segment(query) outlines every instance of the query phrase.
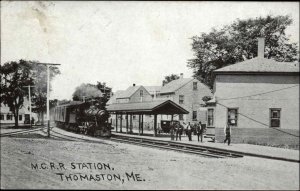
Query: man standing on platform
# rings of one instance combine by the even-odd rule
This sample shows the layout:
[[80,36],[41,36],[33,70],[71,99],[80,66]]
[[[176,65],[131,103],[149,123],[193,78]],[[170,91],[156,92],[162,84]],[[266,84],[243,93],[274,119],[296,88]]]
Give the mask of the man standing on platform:
[[230,145],[231,139],[231,128],[229,122],[227,122],[227,124],[225,126],[224,130],[225,138],[224,142],[225,144],[227,140],[228,142],[228,147]]
[[189,139],[189,141],[192,141],[192,134],[190,122],[189,121],[186,127],[186,133]]
[[170,126],[170,130],[171,140],[174,140],[175,132],[175,126],[173,125],[175,125],[173,121],[171,121]]
[[176,136],[176,142],[179,136],[179,140],[181,141],[181,136],[183,132],[183,126],[179,123],[181,122],[177,122],[175,126]]
[[200,120],[198,125],[197,123],[197,130],[196,128],[198,140],[199,143],[199,138],[201,138],[201,142],[203,142],[203,130],[204,130],[202,126],[201,122]]

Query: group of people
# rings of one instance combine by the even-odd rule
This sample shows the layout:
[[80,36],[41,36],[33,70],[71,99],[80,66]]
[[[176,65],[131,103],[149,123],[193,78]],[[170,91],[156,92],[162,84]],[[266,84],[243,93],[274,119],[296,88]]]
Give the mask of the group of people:
[[170,128],[171,140],[174,140],[175,136],[176,138],[176,142],[179,139],[181,142],[181,136],[183,133],[183,126],[178,122],[172,121],[170,125]]
[[181,140],[181,135],[182,135],[184,131],[185,133],[188,137],[189,141],[192,141],[192,133],[195,132],[196,132],[198,138],[198,142],[201,140],[202,143],[203,141],[204,128],[202,124],[201,125],[201,121],[198,123],[196,123],[192,126],[189,121],[187,125],[184,121],[182,126],[179,121],[172,121],[170,125],[170,128],[171,140],[174,140],[176,134],[176,141],[177,141],[179,137],[180,142]]
[[[174,140],[176,137],[176,141],[179,139],[181,142],[181,137],[184,131],[188,137],[189,141],[192,141],[192,136],[193,132],[195,132],[198,138],[198,143],[199,141],[203,142],[203,137],[205,129],[204,127],[201,123],[201,121],[198,122],[200,123],[196,123],[192,126],[189,121],[187,125],[184,121],[182,126],[179,121],[172,121],[170,125],[170,128],[171,140]],[[225,126],[224,130],[225,138],[224,142],[225,144],[228,140],[228,145],[230,145],[231,139],[231,130],[230,125],[228,122]]]

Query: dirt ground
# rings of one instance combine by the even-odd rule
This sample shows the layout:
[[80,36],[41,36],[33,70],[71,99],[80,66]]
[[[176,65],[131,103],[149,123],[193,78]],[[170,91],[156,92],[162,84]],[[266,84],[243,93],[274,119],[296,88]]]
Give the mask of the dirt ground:
[[250,157],[245,157],[237,159],[218,159],[206,158],[195,155],[143,147],[107,141],[103,143],[92,143],[69,141],[63,141],[43,138],[38,136],[26,136],[17,138],[11,137],[1,137],[1,189],[238,189],[236,190],[245,189],[292,189],[299,190],[299,163],[285,162],[266,159],[261,159]]

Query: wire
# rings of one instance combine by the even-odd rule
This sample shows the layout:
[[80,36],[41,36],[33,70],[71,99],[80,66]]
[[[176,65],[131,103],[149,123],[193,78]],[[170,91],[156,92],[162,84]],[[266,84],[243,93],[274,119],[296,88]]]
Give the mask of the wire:
[[270,91],[257,94],[250,95],[246,96],[236,97],[231,98],[217,99],[220,100],[229,100],[243,98],[254,96],[266,94],[274,92],[283,90],[291,88],[298,86],[300,85],[299,84],[292,86],[288,87],[275,90]]
[[[268,125],[262,122],[256,120],[246,115],[239,112],[238,114],[239,114],[255,122],[271,128],[273,129],[281,132],[292,136],[299,137],[298,135],[295,135],[285,131],[272,127],[271,127]],[[225,105],[218,103],[216,103],[228,109],[230,107],[225,106]]]

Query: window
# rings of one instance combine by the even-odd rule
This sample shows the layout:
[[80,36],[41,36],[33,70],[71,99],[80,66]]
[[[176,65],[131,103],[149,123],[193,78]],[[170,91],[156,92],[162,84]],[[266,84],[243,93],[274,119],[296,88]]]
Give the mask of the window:
[[133,120],[136,120],[136,115],[134,115],[132,116]]
[[183,104],[184,102],[184,95],[179,95],[179,104]]
[[19,121],[22,121],[22,115],[19,115]]
[[209,118],[207,118],[208,126],[213,126],[214,124],[214,109],[208,109],[208,113],[207,117]]
[[140,97],[143,97],[143,90],[140,90]]
[[228,123],[232,126],[237,126],[238,114],[238,109],[236,108],[228,108]]
[[192,115],[192,119],[193,121],[197,121],[197,111],[193,111]]
[[182,122],[183,118],[183,114],[179,114],[179,120],[181,120]]
[[197,82],[193,82],[193,90],[197,90]]
[[0,120],[4,120],[4,115],[2,113],[0,116]]
[[12,120],[12,115],[11,114],[7,114],[6,118],[7,116],[7,120]]
[[280,127],[280,110],[282,109],[271,108],[270,111],[270,127]]

